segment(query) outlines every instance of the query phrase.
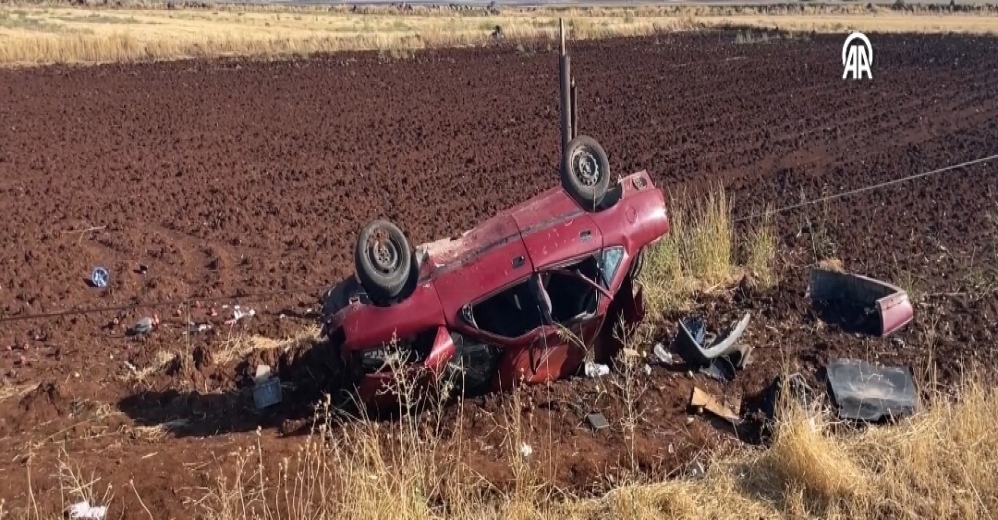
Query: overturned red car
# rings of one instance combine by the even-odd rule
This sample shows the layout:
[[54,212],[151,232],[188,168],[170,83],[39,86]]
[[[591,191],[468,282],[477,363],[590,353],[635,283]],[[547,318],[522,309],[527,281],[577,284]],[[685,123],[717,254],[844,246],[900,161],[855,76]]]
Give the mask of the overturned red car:
[[[561,185],[548,190],[479,224],[462,235],[412,247],[399,227],[385,220],[372,221],[360,231],[355,250],[356,273],[334,286],[323,299],[323,330],[348,381],[366,405],[397,403],[397,397],[386,391],[402,370],[430,378],[447,378],[466,394],[508,389],[519,383],[538,383],[569,376],[579,371],[590,349],[598,360],[612,355],[619,346],[612,334],[618,322],[635,323],[643,318],[642,288],[636,279],[645,249],[670,231],[663,193],[655,187],[645,170],[611,182],[607,155],[597,141],[574,130],[575,111],[568,86],[569,66],[562,42],[562,150]],[[403,362],[390,367],[386,360],[393,351]]]

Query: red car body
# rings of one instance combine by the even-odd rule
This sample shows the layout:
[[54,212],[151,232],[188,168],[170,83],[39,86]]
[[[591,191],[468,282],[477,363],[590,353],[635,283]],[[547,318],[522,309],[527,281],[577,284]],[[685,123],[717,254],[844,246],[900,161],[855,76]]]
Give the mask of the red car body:
[[[621,178],[606,195],[610,203],[595,211],[587,210],[558,186],[484,221],[459,237],[423,244],[415,248],[414,263],[418,277],[406,297],[390,305],[373,305],[355,276],[346,278],[327,293],[323,307],[323,328],[363,404],[396,403],[397,396],[387,390],[397,374],[384,365],[387,344],[401,345],[407,356],[409,368],[429,369],[421,373],[439,376],[449,370],[457,370],[474,386],[488,392],[510,388],[521,382],[539,383],[572,375],[582,366],[587,348],[594,348],[597,356],[613,355],[608,350],[614,322],[621,319],[632,324],[643,319],[642,289],[634,278],[639,254],[670,231],[663,193],[654,186],[646,171]],[[549,279],[544,291],[538,290],[545,277]]]

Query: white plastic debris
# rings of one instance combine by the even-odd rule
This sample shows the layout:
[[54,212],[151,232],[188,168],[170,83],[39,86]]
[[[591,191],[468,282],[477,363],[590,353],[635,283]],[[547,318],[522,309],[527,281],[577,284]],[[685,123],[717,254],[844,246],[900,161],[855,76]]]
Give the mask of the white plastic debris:
[[92,506],[86,501],[81,501],[70,507],[67,512],[70,519],[92,520],[101,520],[105,517],[107,510],[107,506]]
[[209,323],[205,322],[201,323],[196,323],[192,321],[188,321],[188,330],[184,332],[184,334],[193,333],[202,333],[212,329],[214,327]]
[[667,365],[671,365],[675,363],[675,360],[671,352],[667,351],[665,347],[662,343],[656,343],[653,350],[654,355],[657,360],[661,363]]
[[608,365],[599,364],[591,362],[585,362],[584,372],[586,377],[593,378],[601,377],[609,374],[610,371]]
[[646,375],[650,375],[652,371],[651,366],[647,364],[646,364],[644,365],[643,366],[643,371],[645,374]]
[[520,450],[519,450],[522,457],[526,458],[530,456],[532,453],[532,447],[526,443],[521,443]]
[[263,382],[270,378],[271,374],[271,369],[269,365],[265,364],[261,364],[257,366],[254,377],[254,382],[259,383]]
[[225,322],[225,323],[229,325],[234,324],[243,318],[248,317],[253,317],[256,313],[255,309],[250,309],[247,311],[242,310],[240,306],[237,305],[233,307],[232,313],[233,317]]

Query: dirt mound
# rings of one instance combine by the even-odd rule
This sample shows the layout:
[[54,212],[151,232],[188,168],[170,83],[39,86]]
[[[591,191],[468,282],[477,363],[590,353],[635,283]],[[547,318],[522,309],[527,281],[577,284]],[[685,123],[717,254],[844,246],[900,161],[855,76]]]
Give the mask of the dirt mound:
[[70,415],[84,411],[82,406],[66,393],[63,386],[53,382],[45,382],[30,391],[17,402],[16,408],[0,416],[0,434],[11,435],[54,423],[62,419],[67,419]]

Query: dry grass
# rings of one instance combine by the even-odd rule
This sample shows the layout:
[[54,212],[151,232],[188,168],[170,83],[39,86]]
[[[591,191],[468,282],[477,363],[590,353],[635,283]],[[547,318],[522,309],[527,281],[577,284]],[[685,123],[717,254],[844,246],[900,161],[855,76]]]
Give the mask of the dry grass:
[[469,12],[420,8],[408,12],[376,7],[354,12],[338,7],[217,6],[213,9],[169,9],[153,4],[119,8],[92,8],[52,5],[0,6],[0,65],[120,62],[226,56],[280,57],[347,50],[378,50],[399,58],[426,47],[474,45],[488,41],[494,26],[501,26],[507,38],[555,38],[559,16],[565,18],[573,39],[644,35],[666,31],[722,26],[731,24],[799,31],[843,31],[848,28],[871,31],[998,33],[998,12],[989,9],[973,13],[935,13],[916,7],[909,11],[895,11],[885,8],[866,9],[862,5],[777,7],[673,6],[669,7],[542,9],[507,9],[498,14],[481,11]]
[[[519,393],[513,392],[505,409],[492,418],[505,436],[501,448],[513,478],[511,487],[500,491],[486,484],[466,461],[462,430],[447,429],[440,406],[419,417],[404,415],[399,421],[380,423],[363,420],[334,427],[328,403],[320,412],[313,435],[286,442],[301,442],[297,456],[279,461],[277,475],[267,470],[270,455],[259,442],[238,454],[235,467],[220,468],[202,497],[195,497],[200,519],[216,520],[297,518],[362,520],[388,518],[402,520],[449,518],[497,519],[744,519],[847,518],[851,519],[992,518],[998,511],[998,391],[984,375],[970,374],[950,395],[934,394],[923,411],[896,425],[854,429],[834,422],[828,415],[792,402],[783,402],[772,441],[767,448],[747,448],[711,459],[704,478],[649,481],[648,476],[634,475],[603,496],[589,498],[563,494],[543,482],[540,470],[553,462],[541,443],[526,457],[519,449],[536,431]],[[698,200],[683,196],[672,201],[673,234],[656,248],[645,269],[655,277],[645,282],[660,304],[678,296],[670,291],[723,283],[739,270],[732,260],[737,240],[731,228],[731,202],[720,188]],[[122,516],[120,498],[97,489],[100,468],[87,468],[98,475],[90,479],[63,454],[58,467],[64,504],[88,498],[92,505],[110,505],[109,517]],[[757,273],[773,262],[772,224],[764,219],[753,228],[744,244],[747,267]],[[225,351],[234,359],[262,348],[283,348],[313,339],[317,331],[310,329],[280,341],[248,336],[230,340]],[[642,412],[634,407],[642,390],[639,373],[625,370],[618,379],[627,411],[621,429],[630,432]],[[29,503],[9,513],[0,503],[0,516],[36,520],[56,517],[59,512],[38,510],[32,493]],[[416,390],[402,379],[395,382],[402,409],[414,401]],[[166,430],[159,428],[140,432],[144,438],[158,439]],[[128,516],[145,516],[142,511],[129,511]]]
[[216,364],[222,365],[245,358],[255,352],[270,350],[279,350],[283,352],[311,344],[318,338],[320,330],[317,324],[304,327],[295,333],[280,339],[276,339],[258,335],[250,335],[240,332],[230,335],[212,355],[212,361]]
[[[671,229],[670,234],[646,252],[645,264],[639,277],[643,286],[647,308],[664,311],[684,308],[691,294],[698,291],[709,292],[732,282],[744,271],[735,263],[735,239],[732,220],[732,204],[723,188],[717,187],[702,197],[694,197],[683,194],[670,197],[669,205]],[[758,256],[762,253],[750,253],[750,257]]]
[[766,213],[759,221],[753,223],[743,246],[745,267],[762,288],[770,287],[776,283],[775,265],[777,250],[777,240],[771,214],[768,209]]
[[16,398],[20,398],[35,390],[41,384],[37,382],[20,384],[12,384],[7,381],[2,381],[0,384],[0,401],[4,401],[8,399]]
[[[439,423],[403,419],[391,424],[362,422],[333,431],[323,423],[303,441],[296,457],[282,461],[277,475],[265,472],[267,454],[258,445],[240,453],[235,471],[219,471],[206,496],[199,500],[200,518],[216,520],[286,518],[402,519],[470,518],[479,519],[617,518],[746,519],[848,518],[852,519],[989,518],[998,512],[998,435],[993,426],[998,420],[998,391],[982,378],[968,378],[955,398],[936,395],[925,411],[897,425],[856,430],[844,428],[795,404],[786,407],[769,448],[749,449],[711,461],[705,478],[624,484],[597,498],[565,497],[557,500],[536,476],[546,462],[541,449],[524,458],[518,449],[530,424],[519,412],[521,405],[516,394],[498,423],[508,433],[504,448],[517,485],[505,492],[490,490],[462,460],[438,431]],[[72,469],[78,480],[67,487],[67,502],[100,495],[95,485],[82,493],[81,469]],[[5,515],[13,518],[48,519],[46,513],[26,508]],[[111,514],[121,514],[113,497],[95,501],[110,506]],[[65,458],[61,468],[72,467]]]
[[148,377],[163,370],[178,358],[178,354],[164,350],[156,351],[153,361],[147,366],[141,367],[137,367],[127,364],[129,372],[122,378],[127,381],[134,381],[140,383],[145,382]]

